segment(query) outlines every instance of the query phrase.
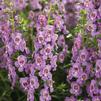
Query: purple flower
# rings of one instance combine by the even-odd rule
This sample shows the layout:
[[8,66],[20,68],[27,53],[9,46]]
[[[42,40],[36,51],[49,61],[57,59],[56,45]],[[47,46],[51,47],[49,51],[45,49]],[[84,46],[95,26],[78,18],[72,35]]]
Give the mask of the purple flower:
[[[45,15],[39,15],[37,21],[37,30],[39,30],[41,28],[46,26],[47,24],[47,20]],[[34,1],[35,1],[36,0],[34,0]],[[34,5],[35,5],[35,4],[34,3]]]
[[51,96],[49,94],[48,88],[45,88],[41,90],[40,95],[40,101],[51,101]]
[[78,96],[81,92],[80,85],[78,83],[74,82],[72,82],[71,85],[70,93],[76,95],[74,96]]
[[34,92],[36,91],[34,91],[30,88],[27,93],[27,101],[34,101]]
[[93,9],[93,10],[88,11],[88,19],[93,20],[91,21],[95,21],[97,17],[97,11]]
[[55,18],[55,22],[54,23],[56,28],[60,31],[61,31],[64,26],[62,25],[64,25],[64,21],[63,20],[60,16],[56,16]]
[[13,5],[15,9],[19,10],[23,10],[27,5],[26,0],[12,0]]
[[85,73],[81,73],[78,79],[77,80],[78,84],[82,85],[84,83],[86,83],[84,82],[88,79],[88,75]]
[[32,75],[31,74],[29,79],[30,81],[30,89],[37,89],[39,86],[38,78],[36,76]]
[[58,56],[59,62],[63,63],[65,58],[65,56],[64,52],[60,52]]
[[38,54],[36,54],[34,55],[35,61],[36,69],[40,70],[42,67],[43,69],[46,63],[42,56]]
[[73,96],[69,97],[66,97],[64,101],[77,101],[77,99]]
[[7,51],[9,55],[12,55],[14,51],[13,47],[13,43],[11,42],[10,42],[6,44],[6,53]]
[[52,37],[54,36],[54,26],[50,25],[47,25],[44,30],[45,30],[45,41],[48,42],[52,41]]
[[53,47],[49,44],[47,44],[44,48],[44,52],[42,53],[48,57],[51,57],[52,55],[52,51]]
[[97,96],[93,97],[92,96],[92,101],[101,101],[101,99]]
[[91,80],[91,82],[89,86],[88,85],[87,90],[88,92],[91,97],[98,94],[98,92],[97,81],[95,80]]
[[9,64],[8,69],[8,77],[11,83],[12,83],[12,87],[14,87],[16,83],[17,77],[16,70],[15,72],[15,67],[13,67],[13,66]]
[[14,46],[16,50],[21,50],[23,52],[25,49],[26,53],[29,53],[28,50],[27,46],[26,48],[26,43],[24,39],[22,38],[22,34],[17,32],[12,34],[12,38],[14,43]]
[[24,70],[24,66],[26,65],[27,59],[24,55],[20,55],[20,57],[19,55],[16,62],[15,63],[16,68],[17,67],[20,72],[23,72]]
[[96,77],[99,78],[101,77],[101,60],[97,60],[96,62],[95,73]]
[[35,10],[39,9],[39,11],[42,7],[39,2],[39,0],[29,0],[30,2],[30,4],[33,10]]
[[54,81],[52,79],[48,79],[46,82],[46,84],[44,84],[45,86],[49,88],[50,92],[53,92],[54,90],[53,85]]
[[24,77],[19,79],[21,80],[19,81],[21,85],[21,87],[22,87],[24,91],[28,91],[29,87],[29,78],[28,77]]
[[50,71],[51,71],[51,65],[46,65],[39,73],[39,74],[42,78],[43,80],[47,80],[52,78],[52,75]]
[[39,43],[40,44],[44,44],[44,40],[45,40],[44,36],[44,32],[40,31],[39,31],[37,35],[37,39]]
[[53,68],[53,71],[55,71],[57,66],[57,55],[53,55],[55,56],[52,56],[50,63],[52,68]]
[[33,20],[34,16],[34,12],[32,10],[30,11],[29,12],[28,18],[31,20]]
[[64,35],[60,35],[58,38],[58,45],[62,47],[65,45],[65,39]]
[[88,53],[86,49],[85,48],[80,51],[80,57],[79,55],[81,62],[83,62],[87,61],[88,57]]
[[80,74],[81,72],[82,74],[82,68],[80,64],[79,63],[75,63],[74,65],[73,63],[73,66],[70,71],[72,72],[70,72],[72,76],[78,78]]

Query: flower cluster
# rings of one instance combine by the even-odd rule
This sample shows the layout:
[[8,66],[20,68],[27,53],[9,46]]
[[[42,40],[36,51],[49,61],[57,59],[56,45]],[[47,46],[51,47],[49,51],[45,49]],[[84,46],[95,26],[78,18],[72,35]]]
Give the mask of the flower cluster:
[[[27,96],[27,101],[37,101],[35,100],[44,101],[82,101],[101,101],[101,34],[101,0],[0,0],[0,70],[5,69],[8,73],[8,78],[11,83],[11,88],[13,89],[19,85],[21,89]],[[5,91],[2,95],[5,96]],[[64,76],[62,81],[62,76]]]
[[[84,26],[83,31],[80,28],[80,32],[79,32],[74,40],[72,50],[72,55],[71,66],[68,70],[67,80],[70,85],[70,89],[69,90],[70,94],[73,94],[69,97],[66,97],[65,101],[71,101],[69,100],[76,101],[81,98],[79,97],[82,96],[82,98],[81,99],[85,101],[100,101],[101,99],[101,84],[100,86],[101,78],[101,68],[100,63],[101,59],[100,54],[100,37],[96,35],[100,34],[100,30],[101,31],[99,24],[101,23],[97,20],[100,20],[101,18],[99,11],[99,10],[101,6],[100,3],[101,5],[100,1],[90,0],[86,0],[81,3],[83,4],[82,7],[84,11],[85,9],[87,20],[86,18],[87,22]],[[96,41],[96,45],[94,47],[94,40]]]
[[[63,63],[64,60],[67,53],[67,48],[68,48],[65,41],[65,34],[68,32],[64,26],[64,21],[60,15],[53,13],[56,13],[55,9],[54,12],[51,11],[53,6],[55,7],[56,5],[50,1],[50,5],[46,4],[44,8],[42,11],[42,6],[39,0],[14,0],[8,1],[10,0],[3,0],[5,1],[0,1],[1,5],[0,6],[0,15],[1,13],[0,20],[0,37],[4,47],[1,48],[2,56],[0,59],[3,58],[3,61],[0,67],[5,68],[8,72],[8,77],[11,83],[13,89],[16,85],[16,83],[19,83],[21,88],[27,95],[27,101],[34,101],[34,97],[35,91],[37,88],[39,92],[40,90],[40,101],[51,101],[52,99],[50,93],[52,93],[54,90],[53,86],[54,82],[52,78],[52,72],[57,70],[56,69],[57,65],[57,61]],[[23,20],[22,13],[21,13],[30,6],[31,7],[28,11],[27,17]],[[25,20],[29,22],[24,22],[24,21]],[[63,34],[58,34],[61,32]],[[27,35],[25,35],[26,33],[27,31]],[[49,8],[46,7],[49,6]],[[35,31],[32,30],[36,29],[35,30]],[[41,9],[41,14],[40,12]],[[32,44],[31,46],[29,45]]]
[[100,34],[101,30],[101,22],[100,24],[101,13],[100,15],[101,5],[100,6],[101,2],[100,0],[96,1],[96,0],[89,1],[91,0],[85,0],[84,4],[84,8],[87,12],[87,19],[86,32],[92,35],[93,36]]

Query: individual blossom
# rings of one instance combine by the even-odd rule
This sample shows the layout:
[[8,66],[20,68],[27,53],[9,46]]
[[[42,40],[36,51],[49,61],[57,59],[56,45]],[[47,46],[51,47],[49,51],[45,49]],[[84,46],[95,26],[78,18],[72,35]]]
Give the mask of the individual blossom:
[[40,70],[39,74],[43,80],[47,80],[52,78],[51,69],[51,65],[46,65],[45,67]]
[[80,56],[79,57],[81,62],[86,62],[88,58],[89,54],[88,56],[88,52],[86,48],[82,49],[80,52]]
[[60,52],[58,55],[58,58],[61,63],[63,63],[65,58],[65,56],[64,52]]
[[36,24],[37,26],[37,30],[42,29],[44,27],[46,27],[47,23],[47,19],[45,15],[39,15],[37,19],[37,24]]
[[21,55],[17,57],[17,62],[16,60],[15,65],[18,69],[18,71],[23,72],[25,67],[23,66],[25,66],[27,62],[27,58],[23,55]]
[[99,96],[94,96],[96,97],[92,97],[92,101],[100,101],[101,99],[100,100]]
[[8,71],[8,77],[11,83],[12,83],[12,87],[14,87],[16,83],[17,78],[17,74],[15,70],[15,66],[14,68],[13,66],[9,64],[8,68],[9,66]]
[[77,101],[77,99],[73,96],[69,97],[66,97],[64,101]]
[[42,8],[42,7],[39,2],[39,0],[29,0],[31,6],[33,10],[37,10],[37,9],[41,10]]
[[91,80],[91,82],[89,86],[88,85],[87,90],[90,96],[93,97],[93,96],[98,94],[98,90],[97,81],[95,80]]
[[19,81],[22,89],[27,92],[29,88],[29,78],[28,77],[24,77],[19,79],[21,80]]
[[38,88],[39,86],[38,78],[36,76],[32,75],[31,74],[29,80],[30,84],[29,82],[30,88],[30,89],[34,89],[33,90]]
[[37,54],[35,53],[34,57],[35,55],[34,59],[35,57],[35,63],[36,69],[40,70],[40,69],[44,68],[46,64],[45,59],[41,56],[43,55]]
[[64,35],[60,35],[58,38],[58,44],[61,48],[62,47],[65,45],[65,39]]
[[70,70],[71,75],[76,78],[78,78],[81,72],[82,72],[82,68],[80,64],[78,63],[74,63],[72,68]]
[[45,41],[47,42],[51,42],[52,41],[52,37],[53,37],[55,33],[54,32],[54,26],[50,25],[47,25],[44,30],[45,30]]
[[75,82],[72,82],[71,85],[70,93],[76,95],[74,96],[78,96],[81,92],[81,89],[79,84]]
[[101,60],[97,60],[96,62],[95,73],[96,77],[99,78],[101,77]]
[[30,87],[27,93],[27,101],[34,101],[34,94],[35,90],[34,92]]
[[88,75],[85,73],[81,73],[78,79],[77,80],[78,84],[83,85],[86,81],[88,79]]
[[40,93],[40,101],[51,101],[51,96],[49,95],[49,91],[47,87],[45,88],[43,88]]
[[29,12],[28,18],[31,20],[35,19],[34,18],[34,12],[32,10],[30,11]]
[[53,70],[54,72],[56,70],[57,64],[57,58],[58,60],[57,55],[55,55],[51,57],[50,63]]
[[26,47],[26,43],[24,39],[22,38],[22,34],[18,32],[14,33],[12,33],[12,37],[14,44],[15,49],[18,50],[23,51],[21,52],[26,51],[24,52],[29,53],[29,49]]
[[23,10],[27,5],[27,0],[12,0],[13,5],[15,9],[19,10]]
[[53,92],[54,90],[54,86],[53,88],[54,81],[52,79],[48,79],[44,85],[44,86],[48,87],[50,92]]
[[91,10],[89,11],[88,12],[88,19],[90,19],[92,21],[96,21],[97,15],[97,10],[92,10],[94,11]]
[[62,30],[64,26],[64,22],[62,18],[60,16],[56,16],[55,18],[55,22],[54,23],[56,28],[60,31]]

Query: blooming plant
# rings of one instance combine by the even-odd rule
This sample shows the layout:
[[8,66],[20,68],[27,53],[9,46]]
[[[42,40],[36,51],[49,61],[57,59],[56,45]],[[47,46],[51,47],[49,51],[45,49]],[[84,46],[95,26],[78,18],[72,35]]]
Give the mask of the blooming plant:
[[13,100],[20,101],[101,101],[101,41],[101,0],[0,0],[0,101],[15,101]]

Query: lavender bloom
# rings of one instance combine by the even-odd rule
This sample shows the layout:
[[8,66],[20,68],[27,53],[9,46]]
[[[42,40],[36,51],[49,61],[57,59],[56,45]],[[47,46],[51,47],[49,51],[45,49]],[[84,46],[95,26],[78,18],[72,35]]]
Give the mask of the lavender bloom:
[[95,73],[96,77],[99,78],[101,77],[101,60],[97,60],[96,62]]
[[38,78],[36,76],[30,75],[30,79],[29,77],[30,81],[30,89],[34,89],[33,90],[38,88],[39,86]]
[[82,38],[80,34],[77,34],[79,35],[75,38],[74,42],[74,46],[78,49],[80,49],[82,44]]
[[69,97],[66,97],[64,101],[77,101],[77,99],[73,96]]
[[81,48],[82,42],[82,38],[80,34],[77,34],[79,35],[75,38],[74,43],[72,50],[72,56],[73,54],[72,59],[75,60],[76,60],[79,54],[79,49]]
[[23,77],[25,78],[20,78],[20,82],[21,86],[23,89],[23,90],[27,92],[29,88],[29,78],[27,77]]
[[41,28],[46,26],[47,24],[47,20],[45,15],[39,15],[37,21],[37,30],[41,29]]
[[85,48],[81,50],[80,54],[79,58],[80,56],[80,61],[82,62],[86,62],[88,57],[88,53],[86,49]]
[[44,30],[45,30],[45,41],[48,42],[52,41],[52,37],[54,36],[54,26],[50,25],[47,25]]
[[23,52],[25,49],[26,53],[29,53],[27,46],[26,48],[26,43],[24,39],[22,39],[22,34],[20,33],[16,33],[18,32],[14,33],[13,32],[12,37],[14,44],[14,46],[16,50],[19,50]]
[[44,54],[49,57],[52,56],[52,51],[53,47],[49,44],[47,44],[44,49],[43,55]]
[[45,86],[49,88],[50,92],[53,92],[54,90],[53,86],[54,82],[52,79],[48,79],[46,82]]
[[29,0],[30,2],[30,4],[33,10],[37,10],[37,9],[41,10],[42,6],[40,5],[39,0]]
[[65,56],[64,52],[60,52],[58,56],[59,61],[62,63],[64,62]]
[[45,40],[44,36],[44,32],[40,31],[39,31],[37,35],[37,39],[39,43],[40,44],[44,44],[44,40]]
[[97,95],[98,94],[98,90],[97,83],[96,82],[98,81],[92,80],[91,81],[91,82],[89,86],[88,88],[87,86],[87,90],[90,96],[92,97],[96,94]]
[[29,14],[28,18],[32,20],[33,20],[34,16],[34,12],[32,10],[28,12],[30,13]]
[[63,35],[60,35],[58,38],[58,45],[62,47],[65,45],[65,39]]
[[[8,36],[4,36],[6,37],[9,37],[9,34],[11,30],[10,29],[10,23],[7,21],[3,21],[5,22],[0,22],[0,32]],[[7,34],[8,32],[8,35]]]
[[40,95],[40,101],[51,101],[51,96],[49,94],[48,88],[45,88],[41,90]]
[[92,21],[96,21],[97,15],[97,11],[95,10],[91,11],[91,9],[88,13],[88,19],[90,19]]
[[76,95],[74,96],[78,96],[81,92],[80,85],[78,83],[74,82],[72,82],[71,85],[70,93]]
[[23,10],[27,5],[26,1],[28,0],[12,0],[13,5],[15,9],[19,10]]
[[57,66],[57,62],[56,64],[57,60],[57,55],[53,55],[55,56],[52,56],[50,63],[52,68],[53,68],[53,71],[55,71]]
[[17,77],[17,75],[15,69],[12,65],[9,64],[8,73],[8,77],[11,83],[12,83],[12,87],[14,87],[16,83]]
[[11,42],[10,42],[6,44],[6,53],[7,51],[9,55],[12,55],[14,51],[13,47],[13,43]]
[[29,89],[27,95],[27,101],[34,101],[34,91],[31,89]]
[[36,69],[41,70],[39,69],[44,68],[46,63],[44,59],[41,55],[37,54],[35,54],[35,61]]
[[26,65],[27,59],[25,56],[21,55],[19,57],[18,55],[17,62],[16,60],[15,65],[18,69],[18,71],[23,72],[24,70],[24,66]]
[[95,97],[94,98],[93,96],[92,101],[101,101],[101,99],[97,96]]
[[72,72],[70,72],[72,76],[78,78],[80,74],[81,72],[82,74],[82,69],[80,64],[79,63],[75,63],[74,65],[73,63],[73,66],[70,71]]
[[62,30],[64,26],[63,27],[64,23],[61,17],[60,16],[56,16],[55,19],[55,20],[54,24],[56,28],[60,31]]
[[88,78],[88,75],[85,73],[81,73],[81,74],[77,80],[78,84],[82,85],[82,83],[83,85]]
[[96,25],[94,24],[92,23],[94,22],[88,21],[86,28],[86,29],[89,34],[90,32],[93,37],[95,30],[96,32]]
[[39,74],[42,78],[43,80],[47,80],[52,78],[52,75],[50,71],[51,71],[51,65],[46,65],[39,73]]

